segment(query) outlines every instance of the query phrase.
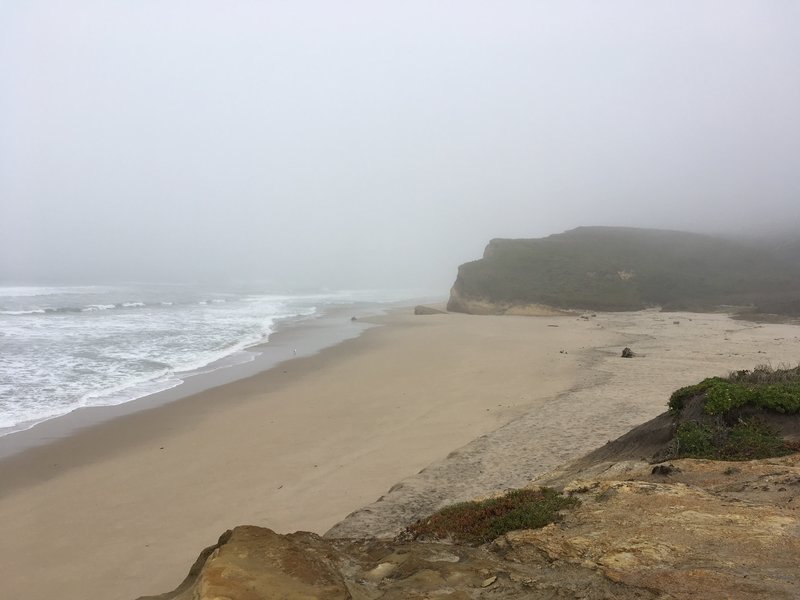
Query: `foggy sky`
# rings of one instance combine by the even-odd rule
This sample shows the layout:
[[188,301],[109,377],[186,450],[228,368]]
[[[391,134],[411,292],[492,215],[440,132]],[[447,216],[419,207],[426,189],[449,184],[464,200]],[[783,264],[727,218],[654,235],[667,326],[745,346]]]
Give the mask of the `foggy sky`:
[[800,4],[790,1],[580,2],[348,1],[0,0],[0,282],[68,282],[228,280],[253,278],[292,285],[430,287],[445,290],[452,282],[458,264],[478,257],[492,237],[539,237],[581,225],[627,225],[701,231],[798,230],[800,222]]

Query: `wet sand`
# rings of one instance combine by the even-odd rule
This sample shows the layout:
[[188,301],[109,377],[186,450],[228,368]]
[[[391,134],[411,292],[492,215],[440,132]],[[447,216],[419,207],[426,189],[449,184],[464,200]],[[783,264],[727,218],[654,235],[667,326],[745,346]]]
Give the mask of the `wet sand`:
[[[376,319],[383,325],[310,357],[291,360],[274,369],[161,406],[115,419],[0,461],[0,522],[5,540],[0,547],[5,595],[30,599],[128,599],[169,590],[179,583],[201,549],[229,527],[245,523],[262,525],[283,533],[300,529],[323,533],[353,511],[376,500],[399,481],[413,482],[415,473],[442,474],[426,485],[444,490],[436,500],[445,503],[447,494],[473,494],[513,484],[510,479],[530,479],[556,464],[592,448],[663,410],[669,390],[707,375],[764,362],[797,362],[799,345],[797,326],[744,324],[721,315],[601,314],[586,321],[575,317],[475,317],[457,314],[414,316],[407,309]],[[467,466],[480,463],[485,455],[492,477],[480,479]],[[617,359],[624,344],[642,353],[635,359]],[[535,457],[523,465],[514,463],[521,456]],[[490,449],[473,445],[497,439]],[[448,488],[456,479],[471,485]]]

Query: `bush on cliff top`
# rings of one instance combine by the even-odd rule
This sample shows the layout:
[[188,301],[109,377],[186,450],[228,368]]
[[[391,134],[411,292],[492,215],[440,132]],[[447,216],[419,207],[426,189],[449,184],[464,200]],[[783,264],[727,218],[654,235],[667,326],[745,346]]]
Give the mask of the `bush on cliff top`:
[[521,529],[530,529],[539,528],[561,519],[560,510],[576,506],[580,500],[564,496],[549,487],[536,490],[528,489],[513,490],[498,498],[460,503],[447,507],[428,517],[417,521],[406,529],[405,535],[411,539],[436,540],[446,539],[471,544],[480,544],[488,542],[510,531]]
[[677,415],[683,409],[687,401],[704,393],[704,412],[709,415],[723,415],[734,409],[751,406],[785,414],[800,414],[800,367],[788,369],[773,369],[762,364],[751,371],[743,370],[731,373],[727,378],[713,377],[694,385],[681,388],[673,393],[668,404],[670,412]]
[[670,412],[678,417],[691,399],[699,398],[702,402],[702,412],[704,416],[698,421],[688,421],[679,424],[668,451],[669,458],[700,458],[716,460],[748,460],[785,455],[797,451],[796,445],[785,442],[778,433],[757,417],[747,417],[737,410],[749,407],[781,414],[800,414],[800,367],[775,369],[767,365],[761,365],[752,370],[733,371],[727,378],[715,377],[706,379],[697,384],[681,388],[672,394],[668,403]]
[[692,421],[681,424],[678,428],[672,443],[671,458],[698,458],[714,460],[749,460],[783,456],[797,451],[792,445],[788,444],[773,430],[756,418],[736,423],[733,427],[717,424],[704,424]]

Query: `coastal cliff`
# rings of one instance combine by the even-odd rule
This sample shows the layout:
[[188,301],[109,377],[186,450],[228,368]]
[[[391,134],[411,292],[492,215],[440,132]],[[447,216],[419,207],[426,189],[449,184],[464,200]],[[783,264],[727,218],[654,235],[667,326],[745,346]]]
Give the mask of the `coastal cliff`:
[[619,227],[581,227],[563,233],[539,239],[493,239],[487,246],[481,259],[460,265],[447,307],[449,311],[476,314],[548,314],[557,309],[578,309],[624,311],[659,306],[669,310],[710,310],[723,306],[786,314],[800,314],[800,271],[796,255],[797,245],[784,244],[777,248],[761,242],[746,243],[692,233]]
[[566,511],[562,521],[540,529],[511,531],[480,547],[460,544],[373,539],[324,539],[311,533],[277,534],[265,528],[246,526],[224,533],[217,544],[205,550],[182,585],[173,592],[139,600],[245,600],[318,598],[322,599],[487,598],[662,599],[727,599],[795,598],[800,579],[795,568],[800,560],[800,518],[796,512],[800,496],[800,454],[786,457],[738,463],[686,459],[673,461],[662,472],[643,461],[600,462],[576,471],[555,472],[535,483],[561,486],[563,492],[581,501],[579,507]]
[[[324,538],[308,532],[281,535],[262,527],[240,526],[224,533],[216,544],[203,550],[183,583],[172,592],[139,600],[243,600],[320,598],[325,599],[477,598],[672,599],[726,599],[795,598],[800,578],[795,567],[800,559],[800,453],[800,368],[778,370],[762,367],[749,371],[735,371],[728,378],[713,377],[675,391],[669,401],[669,410],[591,453],[535,479],[526,489],[535,496],[534,519],[542,498],[558,496],[564,500],[544,522],[528,527],[517,524],[526,517],[516,513],[501,533],[469,541],[476,520],[500,517],[498,498],[458,505],[421,519],[396,536],[341,535],[347,528],[333,528]],[[448,511],[448,529],[431,537],[429,524]]]

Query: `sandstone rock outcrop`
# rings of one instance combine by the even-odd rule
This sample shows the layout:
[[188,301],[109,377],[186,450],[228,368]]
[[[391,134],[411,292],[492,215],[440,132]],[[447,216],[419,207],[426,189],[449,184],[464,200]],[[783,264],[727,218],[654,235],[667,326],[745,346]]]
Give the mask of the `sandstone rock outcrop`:
[[[534,547],[553,560],[562,560],[596,569],[613,581],[662,592],[666,597],[719,599],[796,598],[800,575],[794,566],[800,558],[800,515],[798,511],[800,492],[800,454],[787,457],[740,463],[687,459],[674,461],[666,476],[645,462],[600,463],[582,473],[587,478],[573,480],[563,487],[584,500],[583,506],[568,514],[560,526],[506,534],[504,542],[514,547]],[[576,473],[556,473],[537,482],[557,485]]]
[[477,315],[505,315],[528,316],[555,316],[571,314],[569,311],[560,309],[541,303],[532,303],[501,301],[494,300],[483,297],[469,297],[461,291],[460,286],[456,284],[452,287],[447,307],[448,311],[465,313]]
[[303,532],[282,537],[267,529],[239,526],[227,534],[224,542],[212,551],[204,568],[175,592],[139,600],[309,600],[313,599],[404,600],[443,597],[464,600],[472,598],[516,599],[523,598],[579,598],[587,600],[614,598],[621,600],[656,600],[660,595],[648,590],[614,582],[595,570],[570,563],[555,564],[545,556],[518,545],[509,544],[478,548],[437,543],[396,543],[378,540],[322,540],[313,534]]
[[797,599],[800,582],[800,454],[785,457],[737,463],[687,459],[672,461],[670,469],[656,470],[646,461],[576,463],[542,477],[533,484],[554,486],[581,499],[581,506],[566,512],[563,522],[540,529],[511,532],[482,547],[369,539],[324,539],[309,533],[282,535],[258,527],[239,527],[225,534],[218,545],[204,551],[189,577],[176,591],[146,600],[242,600],[320,598],[386,599],[447,597],[454,598],[696,599]]

